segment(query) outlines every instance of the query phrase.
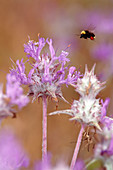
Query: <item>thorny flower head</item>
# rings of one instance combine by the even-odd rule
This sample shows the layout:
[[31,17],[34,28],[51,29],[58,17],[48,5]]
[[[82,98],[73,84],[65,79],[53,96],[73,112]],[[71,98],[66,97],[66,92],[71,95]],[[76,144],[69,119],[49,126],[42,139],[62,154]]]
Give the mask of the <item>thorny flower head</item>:
[[16,81],[16,79],[14,75],[7,74],[7,79],[6,90],[6,94],[3,93],[3,86],[1,83],[0,88],[0,121],[4,118],[9,117],[7,116],[14,117],[15,115],[15,109],[14,111],[13,106],[17,105],[19,108],[20,109],[28,104],[29,100],[27,96],[23,94],[23,90],[21,86],[20,88],[20,83]]
[[[31,67],[31,69],[27,76],[25,69],[25,63],[23,62],[23,58],[19,63],[19,60],[16,61],[16,68],[11,69],[11,74],[16,76],[16,79],[22,84],[28,85],[29,87],[29,95],[33,95],[33,100],[44,95],[49,96],[57,100],[57,97],[61,97],[64,101],[65,100],[62,95],[61,88],[63,84],[69,85],[70,84],[75,84],[77,80],[80,76],[80,72],[75,70],[77,69],[76,68],[67,66],[65,65],[70,61],[67,57],[69,52],[63,51],[61,52],[59,56],[56,56],[55,50],[54,50],[51,38],[50,41],[47,37],[47,39],[41,38],[39,36],[39,40],[38,42],[34,42],[34,41],[29,39],[28,43],[24,45],[24,50],[27,55],[28,60],[27,61],[28,65],[29,63]],[[49,46],[49,49],[47,53],[42,52],[43,47],[47,52],[47,46]],[[33,61],[32,63],[30,59],[30,57]],[[67,73],[67,78],[66,76]]]
[[79,78],[77,79],[77,83],[75,86],[75,90],[81,95],[79,100],[74,100],[72,105],[71,108],[71,109],[59,111],[56,111],[49,114],[52,115],[53,115],[61,113],[70,115],[71,116],[73,117],[69,120],[76,120],[80,122],[81,123],[88,125],[94,126],[101,130],[101,129],[99,125],[100,120],[101,122],[101,114],[102,104],[98,101],[100,100],[95,98],[100,91],[101,90],[105,87],[102,86],[106,83],[101,83],[97,78],[95,74],[94,76],[94,72],[95,64],[90,72],[88,70],[86,65],[85,73],[83,77],[84,78]]
[[91,71],[88,71],[87,64],[85,68],[85,72],[83,78],[80,79],[79,77],[77,80],[77,85],[74,87],[76,87],[76,91],[83,97],[86,96],[90,96],[91,98],[95,98],[100,91],[104,88],[106,87],[102,85],[106,84],[104,83],[106,82],[101,83],[97,78],[95,74],[94,75],[95,63]]

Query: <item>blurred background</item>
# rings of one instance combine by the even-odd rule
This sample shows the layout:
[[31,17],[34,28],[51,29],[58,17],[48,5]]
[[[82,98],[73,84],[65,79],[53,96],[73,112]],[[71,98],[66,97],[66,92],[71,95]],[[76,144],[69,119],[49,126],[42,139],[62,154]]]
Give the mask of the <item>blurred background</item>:
[[[23,44],[28,41],[28,34],[33,40],[38,40],[38,33],[45,38],[52,38],[54,43],[54,48],[58,50],[58,52],[65,49],[70,44],[72,45],[68,49],[71,62],[77,69],[80,67],[81,73],[84,73],[85,64],[87,64],[90,70],[95,62],[96,64],[96,68],[95,72],[102,82],[107,79],[106,88],[100,92],[99,97],[105,100],[106,97],[110,97],[110,103],[108,109],[108,115],[112,114],[113,106],[112,107],[113,97],[113,86],[112,88],[113,80],[113,32],[113,0],[93,0],[95,1],[87,0],[38,0],[0,0],[0,82],[4,84],[4,93],[5,91],[6,76],[11,66],[10,56],[15,61],[24,57],[25,56]],[[17,119],[12,119],[8,118],[3,122],[2,127],[9,126],[13,128],[16,134],[23,145],[31,160],[30,167],[27,169],[32,170],[34,162],[41,159],[41,155],[42,111],[42,101],[36,101],[30,104],[17,114]],[[70,164],[76,141],[79,131],[80,125],[69,121],[69,117],[64,115],[56,116],[48,116],[48,150],[52,155],[52,160],[53,164],[61,160],[65,160],[67,164]],[[62,89],[64,96],[68,101],[72,103],[73,99],[78,99],[79,96],[72,87],[68,87],[68,89],[64,86]],[[79,158],[87,160],[93,153],[92,144],[88,152],[87,143],[83,142],[79,154]],[[87,29],[95,33],[96,37],[94,41],[82,39],[79,38],[80,32],[85,29]],[[54,102],[48,100],[48,113],[55,110],[56,106]],[[59,104],[58,109],[63,109],[70,108],[70,106],[59,99]]]

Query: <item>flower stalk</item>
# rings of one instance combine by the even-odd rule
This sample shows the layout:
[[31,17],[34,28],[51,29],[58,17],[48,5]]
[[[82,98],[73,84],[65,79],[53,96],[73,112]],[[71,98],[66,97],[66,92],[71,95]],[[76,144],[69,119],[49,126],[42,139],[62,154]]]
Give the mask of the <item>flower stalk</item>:
[[43,96],[43,116],[42,127],[43,125],[42,130],[42,161],[45,161],[47,157],[47,100],[46,96]]
[[79,134],[75,148],[74,152],[71,163],[70,168],[70,170],[73,170],[77,159],[78,154],[80,147],[82,139],[82,137],[84,130],[84,126],[82,123],[81,128],[81,129],[79,133]]

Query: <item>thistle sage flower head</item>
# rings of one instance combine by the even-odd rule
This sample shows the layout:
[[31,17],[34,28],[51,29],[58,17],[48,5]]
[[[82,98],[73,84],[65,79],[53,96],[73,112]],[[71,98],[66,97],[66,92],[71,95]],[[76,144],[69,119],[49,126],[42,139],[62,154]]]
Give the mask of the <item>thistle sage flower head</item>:
[[87,65],[86,67],[84,76],[80,80],[80,78],[77,79],[77,83],[75,86],[75,90],[81,95],[79,100],[74,100],[72,104],[71,109],[66,110],[56,111],[49,114],[52,115],[59,114],[61,113],[66,114],[71,116],[73,117],[69,120],[75,120],[86,125],[90,126],[94,126],[101,130],[99,123],[101,120],[102,109],[102,105],[100,101],[99,101],[100,99],[95,98],[99,92],[101,90],[105,87],[102,86],[106,83],[101,83],[94,74],[94,72],[95,64],[90,72],[89,70],[88,72]]
[[[73,84],[75,85],[77,80],[80,76],[80,72],[75,70],[77,69],[76,68],[67,66],[66,64],[70,61],[68,57],[68,52],[64,51],[60,51],[62,52],[57,56],[55,51],[53,47],[52,39],[48,39],[40,38],[39,36],[39,41],[37,42],[34,41],[29,39],[28,43],[24,45],[24,50],[27,55],[25,56],[29,59],[25,62],[23,62],[23,58],[19,63],[19,60],[16,61],[16,68],[13,67],[12,71],[11,69],[11,74],[16,76],[17,81],[18,81],[22,84],[28,85],[29,87],[29,95],[33,95],[33,100],[44,95],[47,97],[49,96],[57,100],[57,97],[61,97],[64,101],[65,100],[62,94],[61,90],[61,86],[64,84],[69,85],[69,84]],[[25,64],[26,62],[30,65],[31,69],[27,75],[25,68]],[[43,52],[43,48],[47,51],[48,52]],[[48,47],[50,48],[48,50],[47,46]]]

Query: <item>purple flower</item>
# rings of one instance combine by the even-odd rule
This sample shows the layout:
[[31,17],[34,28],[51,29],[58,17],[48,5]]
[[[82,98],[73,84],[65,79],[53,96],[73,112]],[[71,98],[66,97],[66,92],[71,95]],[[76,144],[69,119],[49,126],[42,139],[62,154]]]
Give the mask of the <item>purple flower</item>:
[[[102,99],[101,101],[102,105],[102,111],[101,109],[102,115],[101,113],[101,118],[104,119],[107,113],[107,108],[110,101],[110,98],[106,98],[105,102],[104,103]],[[101,121],[102,121],[102,120],[101,119]]]
[[22,84],[27,84],[31,83],[31,77],[34,71],[34,69],[31,69],[31,70],[28,75],[29,76],[26,76],[25,67],[25,62],[24,64],[23,59],[21,59],[20,64],[18,59],[16,62],[16,67],[14,70],[14,66],[12,70],[11,68],[11,75],[13,75],[17,78],[15,79]]
[[[65,66],[70,60],[66,57],[68,56],[68,52],[64,51],[63,50],[59,56],[57,56],[53,47],[52,40],[47,38],[47,40],[44,39],[39,37],[39,41],[38,42],[34,42],[34,41],[29,39],[28,43],[24,45],[24,51],[25,51],[27,55],[25,56],[28,58],[27,63],[31,66],[31,70],[27,76],[25,69],[25,64],[22,59],[20,63],[19,63],[18,59],[16,63],[16,68],[11,70],[11,75],[15,75],[16,79],[22,84],[28,85],[29,87],[29,95],[33,95],[33,100],[44,95],[49,96],[57,100],[57,97],[61,97],[64,101],[65,100],[62,95],[61,88],[62,85],[64,84],[68,85],[73,84],[75,85],[77,80],[80,76],[80,72],[79,71],[75,71],[76,69],[75,67],[71,67],[67,76],[66,78],[66,76],[69,67]],[[47,53],[43,53],[42,50],[45,46],[49,46],[49,49]],[[29,61],[31,57],[35,61],[31,62]]]
[[18,170],[22,167],[28,167],[29,163],[29,160],[26,154],[21,146],[17,140],[12,132],[8,130],[2,130],[0,133],[0,170]]
[[26,44],[24,44],[24,52],[27,53],[27,57],[29,58],[30,57],[34,58],[37,62],[41,60],[39,58],[40,54],[40,53],[42,49],[45,45],[46,43],[44,38],[39,38],[39,42],[34,42],[32,39],[31,41],[29,36],[28,39],[29,37],[29,42]]
[[103,135],[107,137],[105,138],[111,138],[111,137],[113,134],[113,120],[112,116],[110,117],[107,116],[107,108],[110,101],[109,97],[108,99],[107,97],[104,103],[102,99],[101,101],[102,105],[101,112],[101,120],[100,121],[103,126]]
[[69,73],[67,77],[67,85],[69,81],[71,85],[76,84],[74,83],[78,80],[77,79],[81,77],[81,76],[79,71],[75,71],[76,69],[76,68],[72,66],[72,67],[69,68]]
[[23,90],[21,86],[20,88],[20,83],[18,82],[17,81],[14,75],[13,76],[9,74],[7,74],[7,79],[6,90],[6,94],[3,94],[3,88],[2,90],[3,86],[1,84],[0,87],[0,122],[5,118],[9,116],[11,117],[15,117],[15,113],[16,113],[14,109],[13,110],[13,106],[17,105],[19,108],[20,109],[28,104],[29,100],[29,98],[25,95],[23,94]]
[[9,104],[10,103],[12,105],[17,105],[19,108],[20,109],[28,104],[29,100],[29,98],[25,95],[23,93],[23,89],[24,88],[20,87],[20,83],[17,81],[15,76],[10,74],[7,74],[7,78],[6,93],[7,96],[10,100]]

